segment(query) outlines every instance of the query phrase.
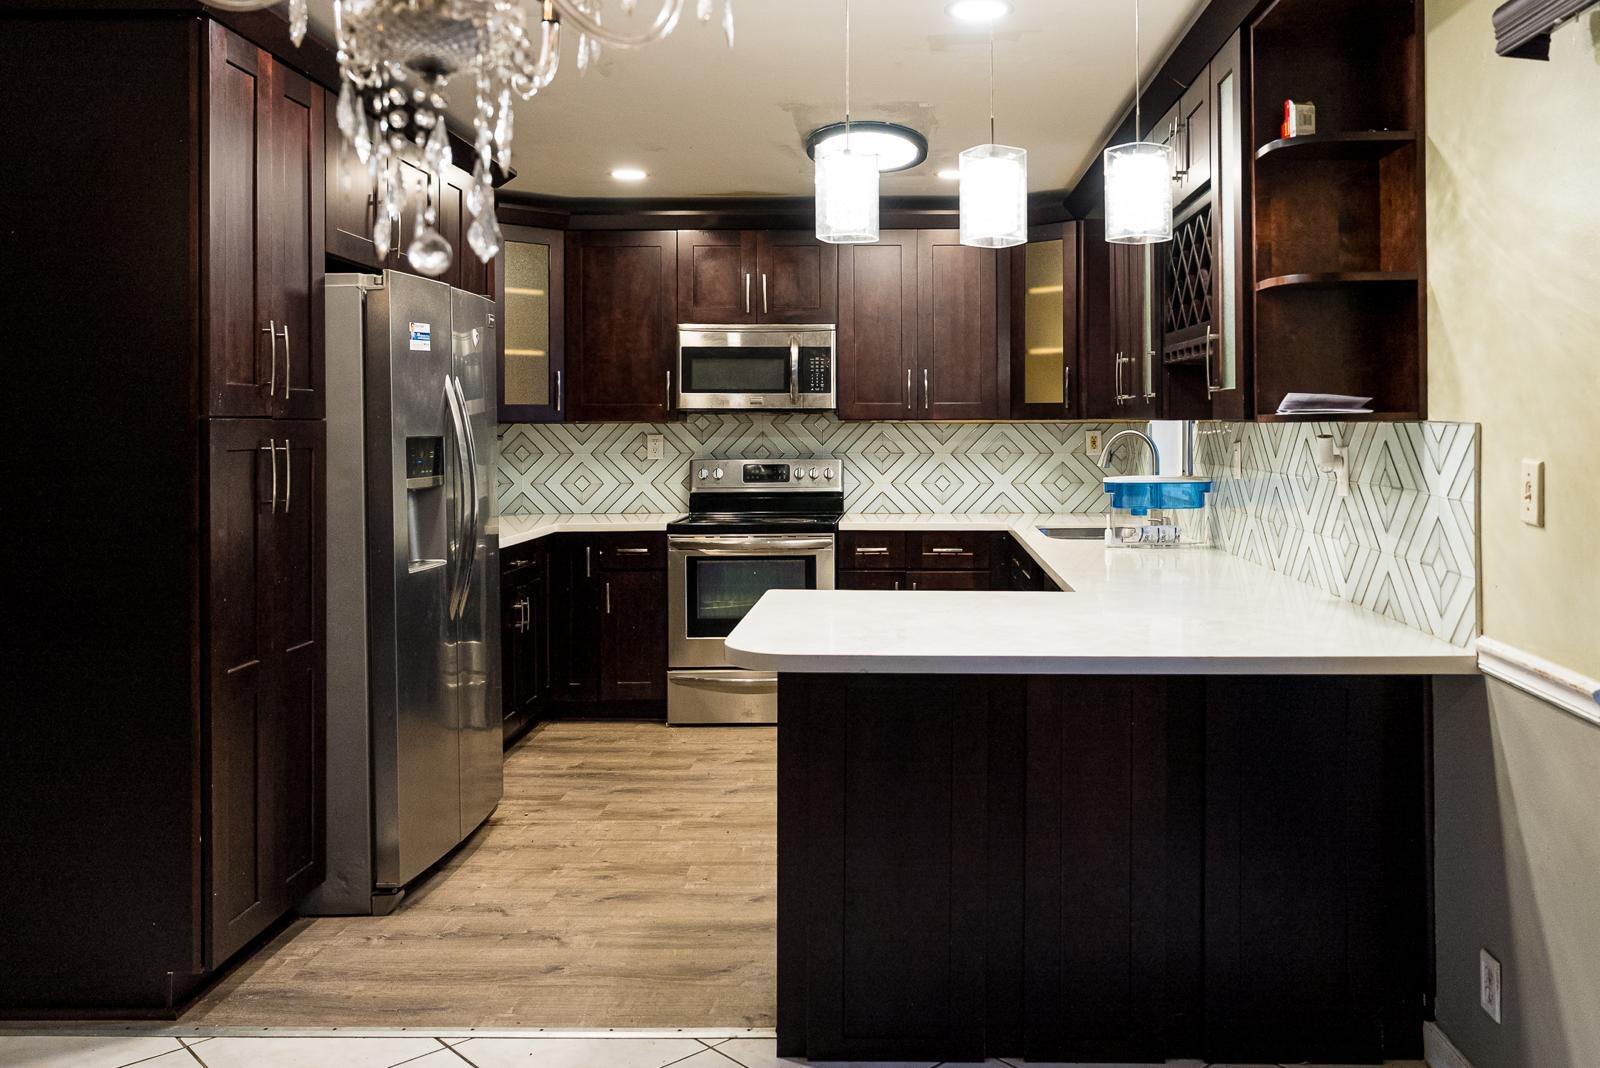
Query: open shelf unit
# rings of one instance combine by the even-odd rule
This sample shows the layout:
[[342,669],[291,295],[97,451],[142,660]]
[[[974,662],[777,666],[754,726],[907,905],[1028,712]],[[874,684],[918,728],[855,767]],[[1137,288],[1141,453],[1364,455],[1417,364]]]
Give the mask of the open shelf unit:
[[[1425,339],[1421,47],[1420,5],[1410,0],[1361,0],[1333,5],[1324,0],[1275,0],[1251,24],[1253,153],[1251,195],[1254,247],[1254,398],[1257,417],[1269,421],[1287,391],[1371,395],[1376,414],[1336,418],[1425,418]],[[1289,139],[1279,137],[1285,99],[1316,104],[1318,133]]]

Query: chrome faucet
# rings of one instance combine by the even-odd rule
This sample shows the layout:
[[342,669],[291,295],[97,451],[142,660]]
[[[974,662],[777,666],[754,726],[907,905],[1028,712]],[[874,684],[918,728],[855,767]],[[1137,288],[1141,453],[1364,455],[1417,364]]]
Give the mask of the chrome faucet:
[[1132,428],[1126,428],[1112,435],[1106,442],[1098,459],[1099,465],[1105,470],[1114,447],[1119,440],[1130,435],[1136,437],[1144,442],[1150,450],[1152,463],[1152,474],[1159,475],[1161,468],[1159,449],[1150,435],[1138,429]]

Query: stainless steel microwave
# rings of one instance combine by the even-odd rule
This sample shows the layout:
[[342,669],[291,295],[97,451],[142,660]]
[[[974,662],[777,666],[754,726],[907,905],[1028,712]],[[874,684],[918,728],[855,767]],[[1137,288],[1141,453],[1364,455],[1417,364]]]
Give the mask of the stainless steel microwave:
[[679,327],[678,371],[676,404],[679,410],[775,409],[832,409],[836,407],[836,328],[832,325],[689,325]]

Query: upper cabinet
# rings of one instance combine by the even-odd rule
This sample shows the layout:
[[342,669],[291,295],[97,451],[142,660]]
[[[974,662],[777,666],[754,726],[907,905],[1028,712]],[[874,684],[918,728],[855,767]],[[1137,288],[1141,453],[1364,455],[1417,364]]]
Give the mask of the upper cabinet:
[[496,260],[496,297],[503,325],[500,331],[499,420],[503,422],[551,422],[563,419],[565,406],[564,311],[562,296],[564,273],[563,235],[557,231],[504,224],[502,249]]
[[[1352,7],[1309,0],[1275,0],[1250,25],[1249,51],[1253,83],[1249,117],[1254,223],[1254,410],[1269,418],[1287,392],[1320,392],[1373,397],[1372,410],[1387,418],[1425,419],[1424,187],[1421,5],[1405,0],[1375,0]],[[1316,133],[1282,139],[1282,106],[1286,98],[1316,104]]]
[[679,231],[678,236],[678,322],[689,324],[734,324],[763,323],[832,324],[837,321],[838,247],[819,241],[808,231]]
[[206,415],[241,417],[319,418],[323,415],[322,361],[324,242],[324,93],[308,80],[219,24],[209,23],[205,131],[207,216],[204,290],[206,354],[204,364]]
[[574,421],[662,421],[673,411],[678,283],[678,239],[674,231],[580,231],[567,234],[566,267],[567,418]]
[[1028,243],[1008,251],[1007,271],[1009,287],[1010,417],[1021,419],[1068,419],[1079,417],[1082,380],[1080,357],[1084,320],[1080,313],[1084,303],[1082,261],[1084,225],[1078,221],[1033,228]]
[[[356,265],[379,271],[385,265],[377,254],[372,237],[378,220],[378,199],[367,170],[334,122],[325,122],[326,222],[326,254]],[[337,94],[331,90],[323,90],[325,115],[333,115],[337,106]]]
[[1002,354],[998,324],[997,252],[960,245],[957,231],[883,231],[878,243],[842,246],[839,275],[839,416],[843,419],[993,419],[1002,417],[999,383]]

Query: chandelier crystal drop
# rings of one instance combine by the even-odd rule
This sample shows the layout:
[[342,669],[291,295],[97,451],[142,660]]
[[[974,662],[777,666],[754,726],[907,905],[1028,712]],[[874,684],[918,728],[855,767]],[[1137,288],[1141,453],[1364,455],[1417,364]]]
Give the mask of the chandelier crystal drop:
[[[627,26],[605,20],[606,0],[334,0],[336,46],[342,77],[335,118],[342,135],[369,171],[380,212],[372,236],[380,259],[390,251],[405,205],[414,204],[414,233],[400,236],[414,269],[437,277],[449,268],[455,251],[437,229],[438,212],[428,182],[406,182],[404,176],[416,166],[441,175],[452,160],[444,122],[451,80],[472,88],[474,109],[472,181],[464,201],[470,220],[466,242],[485,263],[499,252],[503,239],[494,213],[493,170],[511,166],[515,100],[528,100],[552,82],[559,68],[563,25],[576,37],[575,67],[582,73],[600,57],[602,45],[633,50],[661,40],[675,29],[689,0],[663,0],[649,24]],[[307,31],[307,0],[289,0],[290,37],[298,47]],[[259,11],[277,0],[207,0],[215,7]],[[734,37],[733,0],[720,0],[722,32],[730,47]],[[715,17],[719,0],[695,0],[695,19],[706,25]],[[634,16],[639,0],[620,0],[618,7],[623,17]]]

